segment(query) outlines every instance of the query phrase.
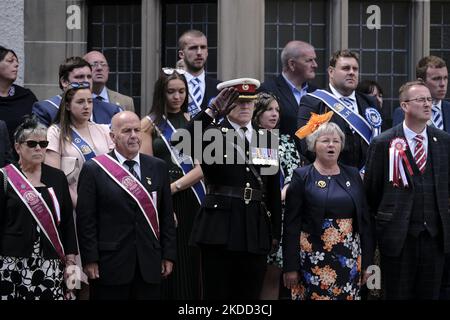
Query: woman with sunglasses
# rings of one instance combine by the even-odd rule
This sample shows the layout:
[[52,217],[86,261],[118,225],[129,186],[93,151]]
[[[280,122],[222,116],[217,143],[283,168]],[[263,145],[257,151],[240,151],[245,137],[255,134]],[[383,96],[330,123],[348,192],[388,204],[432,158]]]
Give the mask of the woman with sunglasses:
[[192,162],[171,147],[170,138],[177,129],[185,127],[190,119],[187,112],[188,100],[188,86],[184,75],[185,71],[180,69],[163,68],[159,78],[155,84],[152,108],[152,112],[141,121],[142,132],[142,141],[141,152],[150,155],[158,157],[167,162],[171,179],[171,190],[173,197],[173,203],[177,224],[177,259],[173,274],[163,284],[163,299],[183,300],[200,298],[199,277],[199,254],[197,249],[188,245],[194,218],[204,193],[203,185],[201,181],[202,173],[199,165],[192,165]]
[[28,118],[19,126],[14,135],[15,149],[19,157],[18,163],[8,165],[1,170],[0,175],[1,186],[0,191],[0,280],[0,300],[16,299],[29,300],[47,299],[56,300],[70,297],[70,288],[66,288],[66,279],[74,270],[65,268],[73,268],[77,251],[76,236],[69,191],[67,181],[63,172],[44,164],[45,153],[48,143],[46,135],[47,130],[34,116]]
[[49,127],[47,135],[49,145],[47,149],[46,164],[62,170],[66,174],[69,185],[72,202],[75,208],[77,201],[77,187],[78,179],[83,163],[88,160],[94,157],[108,152],[113,149],[114,145],[109,136],[109,126],[102,124],[97,124],[90,121],[93,108],[93,100],[89,82],[75,82],[69,84],[62,97],[55,123]]
[[[279,147],[278,147],[280,163],[280,177],[281,197],[283,204],[285,200],[287,186],[288,188],[294,170],[301,165],[301,158],[297,150],[294,142],[292,138],[289,134],[284,134],[279,136]],[[262,92],[258,94],[252,120],[255,127],[271,130],[278,128],[280,119],[280,107],[277,98],[271,93]],[[263,300],[275,300],[279,299],[280,287],[280,282],[282,275],[282,270],[283,266],[281,242],[279,246],[274,245],[273,251],[268,256],[267,263],[267,267],[260,298]]]

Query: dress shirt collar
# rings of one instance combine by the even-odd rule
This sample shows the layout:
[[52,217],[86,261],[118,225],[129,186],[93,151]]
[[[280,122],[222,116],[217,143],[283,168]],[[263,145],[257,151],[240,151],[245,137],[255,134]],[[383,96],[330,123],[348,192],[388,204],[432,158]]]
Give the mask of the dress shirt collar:
[[427,130],[427,125],[421,133],[417,133],[408,128],[404,120],[403,123],[403,130],[412,154],[414,154],[414,150],[416,143],[415,139],[414,141],[415,136],[419,134],[423,136],[424,138],[423,143],[425,152],[427,152],[428,143]]
[[[247,130],[245,134],[248,141],[251,142],[251,140],[253,129],[251,121],[245,126],[247,129]],[[244,127],[232,121],[227,117],[228,120],[234,129],[240,136],[242,139],[242,130],[239,129],[242,127]]]
[[[117,159],[122,166],[127,159],[123,156],[115,149],[114,148],[114,152],[117,158]],[[129,159],[135,161],[138,166],[140,167],[140,161],[139,152],[133,159]]]
[[102,90],[99,95],[98,95],[94,93],[92,93],[93,99],[94,99],[98,96],[102,97],[102,101],[107,102],[109,103],[109,99],[106,86],[104,86]]
[[340,99],[341,97],[345,97],[353,99],[354,104],[358,103],[357,102],[355,92],[354,90],[349,96],[344,96],[335,89],[331,83],[330,82],[329,86],[331,90],[331,91],[336,98]]

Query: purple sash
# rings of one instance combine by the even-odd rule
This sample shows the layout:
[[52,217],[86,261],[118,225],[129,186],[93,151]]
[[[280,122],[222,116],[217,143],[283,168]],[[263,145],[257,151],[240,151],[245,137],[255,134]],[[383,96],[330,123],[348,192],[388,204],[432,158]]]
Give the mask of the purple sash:
[[159,221],[157,211],[150,195],[138,180],[126,170],[123,166],[110,156],[106,154],[103,154],[92,159],[121,187],[136,201],[156,238],[159,239],[160,232],[159,231]]
[[27,180],[19,170],[14,165],[7,165],[3,170],[5,171],[9,182],[19,197],[21,199],[28,209],[44,234],[54,247],[60,259],[64,262],[65,260],[65,256],[63,246],[58,233],[53,217],[52,213],[40,194],[37,191]]

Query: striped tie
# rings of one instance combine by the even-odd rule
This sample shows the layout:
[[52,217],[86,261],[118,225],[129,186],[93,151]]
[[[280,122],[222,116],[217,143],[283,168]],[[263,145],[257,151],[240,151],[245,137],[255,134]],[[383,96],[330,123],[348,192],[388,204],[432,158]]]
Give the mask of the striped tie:
[[[348,108],[353,111],[355,111],[353,105],[353,99],[351,98],[342,96],[340,99],[345,105]],[[354,135],[355,131],[351,126],[350,128],[352,133],[353,133]]]
[[200,84],[200,79],[196,77],[192,79],[191,79],[189,83],[190,85],[190,92],[192,92],[188,106],[188,111],[192,118],[193,117],[200,111],[200,107],[202,99],[202,94]]
[[432,121],[436,128],[443,130],[443,121],[440,110],[439,110],[438,106],[433,104],[432,109]]
[[348,97],[341,97],[340,99],[346,106],[347,107],[353,111],[355,111],[354,108],[353,103],[353,99]]
[[425,170],[425,168],[427,157],[425,152],[423,143],[424,137],[421,135],[416,135],[414,138],[415,142],[416,140],[416,145],[414,149],[414,159],[422,175]]

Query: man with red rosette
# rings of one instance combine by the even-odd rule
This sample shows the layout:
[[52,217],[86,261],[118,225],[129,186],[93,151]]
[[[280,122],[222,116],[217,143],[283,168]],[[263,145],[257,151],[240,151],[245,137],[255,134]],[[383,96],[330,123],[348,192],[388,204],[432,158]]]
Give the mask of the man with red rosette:
[[443,131],[427,125],[432,115],[432,98],[429,90],[421,80],[405,83],[399,90],[399,101],[405,115],[404,121],[373,139],[368,151],[365,179],[366,191],[370,213],[376,220],[377,237],[381,258],[381,269],[384,288],[385,299],[438,299],[442,279],[445,253],[450,253],[450,217],[448,213],[450,152],[450,135]]

